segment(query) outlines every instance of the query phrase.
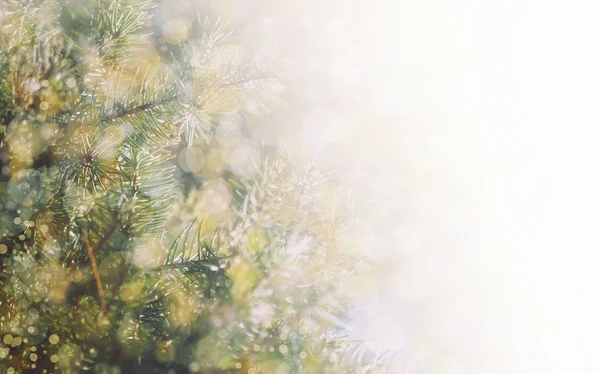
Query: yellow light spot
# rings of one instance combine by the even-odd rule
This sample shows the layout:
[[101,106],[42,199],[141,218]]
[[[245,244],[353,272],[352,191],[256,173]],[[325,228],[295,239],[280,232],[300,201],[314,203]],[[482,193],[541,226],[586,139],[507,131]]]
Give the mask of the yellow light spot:
[[60,348],[57,353],[57,358],[59,363],[59,367],[63,373],[70,373],[74,372],[76,373],[80,372],[82,361],[84,356],[82,350],[78,345],[71,343],[65,343]]
[[4,244],[0,244],[0,254],[4,254],[7,253],[8,249],[8,247]]
[[13,341],[13,336],[10,334],[8,334],[3,337],[3,342],[6,344],[11,344]]
[[66,80],[66,84],[69,88],[73,88],[75,87],[77,82],[76,81],[74,78],[71,77]]
[[31,334],[33,334],[35,331],[35,327],[31,326],[29,327],[28,327],[27,331]]
[[142,290],[144,286],[145,276],[143,272],[139,272],[139,273],[132,277],[131,281],[125,283],[120,287],[119,294],[120,298],[124,301],[131,301],[135,299],[139,295]]
[[260,351],[260,346],[256,344],[253,346],[253,350],[257,352]]
[[304,360],[304,358],[305,360],[308,356],[307,352],[303,351],[301,353],[300,351],[299,357]]
[[22,341],[23,340],[19,337],[15,337],[13,340],[12,345],[14,347],[21,345]]
[[45,111],[49,108],[49,104],[45,101],[40,103],[40,109],[44,111]]
[[53,355],[50,357],[50,361],[53,363],[57,363],[58,361],[58,356],[54,354],[55,355]]
[[58,335],[54,334],[51,334],[49,338],[49,342],[52,344],[58,344],[59,340],[59,339]]
[[258,253],[262,251],[269,243],[268,238],[265,233],[261,230],[256,229],[252,231],[248,236],[248,250],[252,253]]
[[71,274],[71,277],[72,281],[78,283],[82,281],[84,277],[83,278],[83,274],[79,269],[75,269]]
[[229,277],[233,282],[233,286],[232,293],[235,299],[241,300],[249,294],[258,282],[259,278],[259,274],[253,265],[247,261],[240,259],[233,262],[226,272]]
[[288,351],[288,347],[284,344],[283,344],[279,346],[279,352],[283,354],[286,354]]
[[36,362],[38,358],[37,354],[33,353],[30,356],[30,360],[35,362],[35,360]]
[[216,178],[222,174],[226,167],[226,163],[220,155],[218,150],[213,149],[205,154],[204,166],[201,170],[200,174],[208,179],[212,179]]
[[170,20],[163,26],[163,36],[168,43],[173,44],[179,44],[188,39],[189,33],[187,22],[183,19],[179,18],[174,19]]

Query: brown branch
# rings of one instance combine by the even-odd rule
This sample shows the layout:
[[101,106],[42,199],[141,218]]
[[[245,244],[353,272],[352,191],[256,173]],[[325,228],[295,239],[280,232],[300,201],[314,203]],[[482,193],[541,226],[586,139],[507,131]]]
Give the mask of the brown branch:
[[[149,109],[156,108],[169,103],[179,100],[182,96],[175,94],[159,100],[131,107],[127,107],[100,118],[99,122],[102,123],[114,120],[145,111]],[[220,85],[222,88],[234,86],[239,86],[253,81],[273,79],[275,76],[268,73],[262,73],[264,74],[251,75],[247,77],[236,79],[226,82],[216,82],[205,90],[210,90],[216,88]]]
[[175,101],[180,98],[179,95],[173,95],[160,100],[132,107],[127,107],[119,111],[114,112],[101,118],[100,121],[101,123],[110,121],[145,111],[149,109],[155,108]]
[[98,267],[96,258],[92,247],[89,241],[89,237],[88,233],[84,231],[83,234],[83,242],[86,248],[87,253],[90,260],[95,281],[98,293],[99,302],[103,313],[107,312],[107,307],[104,296],[103,287]]

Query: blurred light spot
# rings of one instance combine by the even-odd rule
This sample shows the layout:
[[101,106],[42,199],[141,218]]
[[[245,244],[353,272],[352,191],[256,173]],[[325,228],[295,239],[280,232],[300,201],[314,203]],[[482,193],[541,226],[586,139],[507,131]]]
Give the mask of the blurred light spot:
[[140,293],[143,289],[145,284],[145,273],[140,271],[132,277],[130,281],[126,282],[121,286],[119,290],[119,294],[120,298],[124,301],[131,301],[135,299]]
[[73,343],[66,343],[58,350],[57,356],[59,367],[62,371],[68,373],[72,372],[76,373],[80,371],[83,359],[83,353],[80,347]]
[[205,184],[200,193],[200,207],[203,211],[214,214],[220,214],[226,212],[231,202],[231,196],[227,184],[221,180],[210,181]]
[[168,21],[163,27],[163,36],[168,43],[173,44],[179,44],[188,39],[189,33],[189,29],[187,20],[180,18],[176,18]]
[[34,92],[38,91],[41,87],[41,85],[38,80],[32,77],[33,78],[28,78],[24,83],[25,89],[28,91],[33,93]]
[[122,279],[123,273],[125,270],[126,272],[123,254],[124,253],[119,252],[108,255],[102,262],[99,267],[99,272],[102,279],[104,283],[106,288],[110,290],[120,283],[120,279]]
[[67,87],[72,88],[74,88],[75,87],[77,82],[76,81],[74,78],[71,77],[67,79],[66,82]]
[[260,168],[262,161],[260,149],[255,145],[251,143],[245,143],[235,148],[231,154],[229,160],[230,168],[233,173],[240,177],[249,178],[257,174]]
[[184,171],[194,173],[198,173],[202,169],[205,164],[205,159],[203,151],[197,147],[186,147],[181,150],[178,156],[178,163]]
[[205,157],[205,162],[200,174],[208,179],[212,179],[217,177],[221,175],[225,169],[226,163],[223,159],[218,149],[211,149]]
[[220,124],[216,130],[215,137],[221,146],[230,147],[236,146],[242,138],[240,127],[236,122],[227,121]]
[[131,257],[131,262],[135,265],[143,269],[147,269],[152,268],[159,266],[163,263],[167,253],[166,249],[162,246],[159,240],[154,240],[150,239],[152,240],[147,240],[143,243],[134,247],[132,256]]

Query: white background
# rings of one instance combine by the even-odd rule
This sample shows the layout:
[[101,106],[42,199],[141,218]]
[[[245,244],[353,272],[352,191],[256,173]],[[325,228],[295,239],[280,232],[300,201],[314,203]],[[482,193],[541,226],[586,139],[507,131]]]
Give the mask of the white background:
[[370,198],[386,213],[368,217],[377,239],[371,255],[384,260],[372,292],[358,301],[364,317],[356,322],[353,334],[372,341],[375,346],[392,346],[401,350],[394,373],[600,373],[597,339],[600,335],[598,194],[600,63],[598,42],[600,3],[593,1],[483,0],[261,1],[220,2],[221,11],[245,24],[247,41],[266,56],[275,54],[291,59],[300,89],[293,108],[269,119],[278,131],[256,131],[256,136],[286,145],[303,138],[318,148],[325,144],[337,150],[348,173],[347,181],[358,200]]

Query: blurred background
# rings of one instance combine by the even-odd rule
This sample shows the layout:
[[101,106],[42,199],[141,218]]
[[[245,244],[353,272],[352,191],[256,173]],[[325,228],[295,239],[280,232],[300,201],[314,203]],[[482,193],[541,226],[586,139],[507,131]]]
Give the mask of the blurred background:
[[596,373],[600,367],[594,348],[599,331],[598,267],[598,138],[599,57],[596,45],[598,2],[577,0],[568,2],[531,0],[499,2],[472,0],[353,1],[329,0],[197,0],[168,0],[164,5],[163,21],[183,16],[196,5],[231,22],[241,31],[247,54],[266,60],[275,59],[285,64],[289,106],[251,125],[253,139],[299,152],[324,152],[338,163],[337,170],[361,214],[347,231],[365,240],[361,248],[370,257],[369,280],[356,289],[354,322],[347,326],[351,338],[366,340],[373,350],[394,349],[392,373]]

